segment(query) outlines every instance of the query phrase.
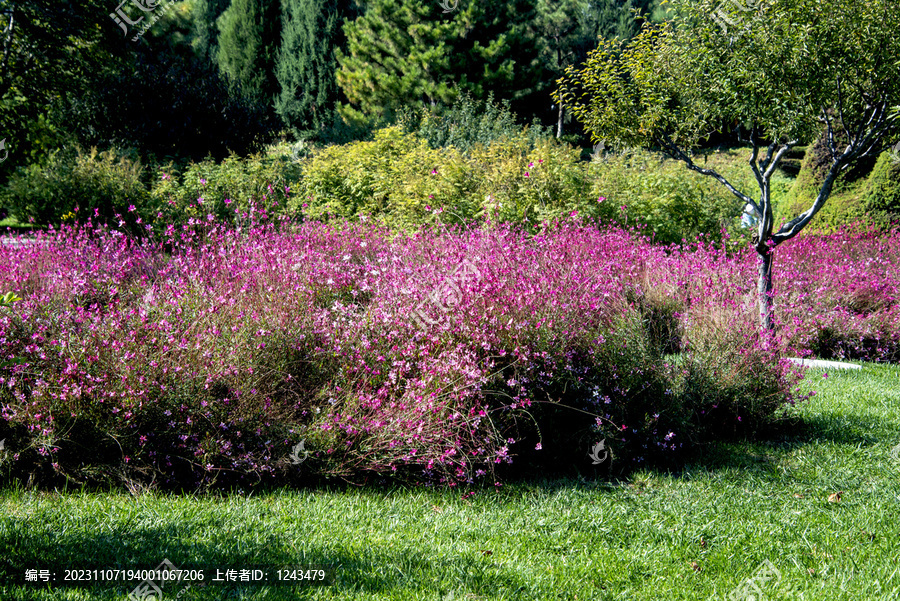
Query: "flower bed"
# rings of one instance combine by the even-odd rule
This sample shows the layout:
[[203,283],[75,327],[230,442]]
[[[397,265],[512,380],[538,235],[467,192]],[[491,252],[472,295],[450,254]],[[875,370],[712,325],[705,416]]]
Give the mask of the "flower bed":
[[713,436],[750,434],[796,399],[797,370],[784,358],[806,347],[826,356],[897,359],[898,337],[896,298],[898,236],[803,238],[783,246],[776,259],[780,331],[776,340],[758,334],[752,293],[753,255],[729,256],[705,244],[684,251],[650,245],[627,232],[567,222],[533,235],[501,226],[455,231],[427,230],[408,238],[374,226],[283,223],[235,229],[217,225],[171,227],[163,240],[138,242],[120,233],[89,225],[50,232],[37,245],[0,247],[0,292],[14,292],[23,299],[2,308],[0,325],[0,438],[7,442],[1,465],[5,475],[42,481],[154,481],[173,488],[331,476],[357,481],[373,475],[450,483],[497,480],[497,468],[514,460],[525,467],[589,465],[592,446],[603,439],[616,471],[647,462],[675,461],[679,452]]

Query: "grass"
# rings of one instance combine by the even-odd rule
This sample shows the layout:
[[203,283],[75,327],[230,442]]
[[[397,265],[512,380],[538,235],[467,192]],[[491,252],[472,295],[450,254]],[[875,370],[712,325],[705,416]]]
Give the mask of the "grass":
[[[156,566],[166,557],[177,566],[332,563],[334,584],[312,588],[190,588],[180,599],[485,599],[577,599],[581,600],[724,599],[768,559],[782,576],[763,585],[766,599],[888,600],[900,598],[900,569],[898,565],[900,466],[890,451],[900,443],[900,367],[867,365],[860,371],[810,372],[806,383],[819,393],[796,411],[800,423],[762,441],[718,445],[706,449],[680,473],[638,472],[627,481],[535,480],[473,493],[447,489],[385,488],[279,491],[254,496],[202,497],[97,493],[40,493],[20,489],[0,491],[0,599],[126,599],[131,587],[51,590],[10,585],[11,578],[41,559],[60,570],[82,560],[118,567]],[[163,599],[174,599],[178,589],[170,584]],[[828,496],[842,490],[841,502],[829,502]]]

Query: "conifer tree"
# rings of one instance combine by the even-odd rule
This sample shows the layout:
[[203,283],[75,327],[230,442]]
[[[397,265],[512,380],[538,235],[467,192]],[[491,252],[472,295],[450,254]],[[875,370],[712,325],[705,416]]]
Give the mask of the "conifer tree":
[[229,0],[194,0],[191,5],[191,18],[192,22],[191,45],[196,56],[207,63],[215,61],[216,52],[218,44],[218,32],[216,26],[216,20],[229,6]]
[[352,9],[342,0],[282,0],[282,39],[276,62],[276,76],[279,86],[279,94],[275,102],[276,109],[283,122],[300,138],[307,137],[333,123],[339,93],[335,73],[337,66],[335,50],[345,39],[341,28],[344,18]]
[[272,101],[277,91],[277,81],[275,77],[275,58],[280,41],[281,20],[279,0],[232,0],[230,5],[217,21],[219,46],[216,57],[221,72],[247,97]]
[[338,63],[337,82],[350,103],[339,110],[347,120],[364,120],[390,115],[402,107],[415,108],[450,102],[461,92],[467,91],[477,98],[485,98],[491,91],[499,100],[510,99],[515,110],[529,110],[536,94],[542,86],[539,50],[533,26],[535,14],[534,0],[490,0],[474,1],[458,0],[455,9],[443,9],[440,3],[417,0],[372,0],[365,14],[346,24],[347,49],[337,53]]

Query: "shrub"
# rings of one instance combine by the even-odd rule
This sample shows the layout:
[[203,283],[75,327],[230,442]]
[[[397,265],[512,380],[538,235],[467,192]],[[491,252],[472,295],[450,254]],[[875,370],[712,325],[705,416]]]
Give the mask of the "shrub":
[[722,229],[735,222],[743,210],[743,204],[720,184],[710,178],[689,172],[678,162],[666,161],[647,151],[632,150],[617,154],[608,154],[596,157],[590,164],[589,171],[595,197],[604,197],[608,207],[607,211],[622,223],[643,227],[648,235],[652,235],[654,240],[661,243],[677,243],[683,240],[692,240],[701,233],[717,237]]
[[301,198],[295,200],[293,206],[301,208],[307,218],[321,219],[331,216],[342,218],[363,218],[369,215],[394,227],[412,230],[429,223],[460,224],[487,217],[496,221],[523,223],[531,226],[576,212],[593,217],[603,214],[600,205],[590,197],[589,185],[576,150],[551,140],[540,141],[533,149],[525,135],[484,146],[474,146],[466,156],[453,147],[434,149],[422,140],[393,126],[376,132],[374,139],[326,149],[312,158],[304,168]]
[[[740,289],[748,264],[705,245],[690,252],[654,247],[623,232],[564,222],[535,236],[502,225],[456,232],[433,228],[407,238],[371,225],[306,223],[292,231],[254,223],[239,231],[216,224],[202,233],[172,228],[160,242],[138,241],[98,226],[60,228],[26,248],[0,247],[0,289],[16,293],[22,300],[0,310],[0,437],[8,440],[3,465],[12,475],[44,482],[136,479],[178,488],[332,475],[358,482],[371,475],[455,483],[484,481],[516,455],[530,462],[542,442],[548,457],[586,465],[589,446],[604,438],[614,454],[617,471],[650,462],[674,462],[678,451],[724,432],[740,435],[793,398],[793,377],[777,359],[783,347],[764,347],[746,333],[747,317],[721,291]],[[628,290],[654,307],[686,306],[681,354],[670,358],[640,309],[628,303]],[[714,310],[728,337],[698,320]],[[289,457],[301,441],[310,455],[298,466]]]
[[241,158],[233,155],[218,163],[209,158],[199,163],[191,163],[181,173],[171,165],[159,170],[151,195],[156,205],[162,207],[156,216],[158,224],[180,223],[191,219],[207,221],[210,215],[215,222],[235,222],[242,218],[248,218],[253,211],[288,213],[292,190],[297,187],[300,176],[300,164],[285,151]]
[[4,195],[4,201],[10,212],[21,221],[32,221],[40,225],[60,223],[65,215],[82,221],[93,217],[109,223],[118,215],[124,216],[135,210],[129,207],[136,207],[137,215],[146,218],[155,212],[147,189],[141,180],[143,171],[140,161],[118,150],[99,152],[93,147],[88,154],[80,150],[54,153],[46,165],[33,164],[19,170],[10,180]]
[[411,133],[424,140],[433,148],[453,147],[466,154],[476,146],[486,146],[509,139],[523,137],[528,140],[530,147],[536,146],[540,140],[552,137],[550,130],[536,123],[529,127],[524,128],[518,124],[516,115],[510,110],[509,101],[494,102],[491,94],[485,102],[476,101],[467,91],[455,99],[453,103],[446,107],[426,107],[417,111],[407,110],[401,112],[398,122],[406,133]]
[[[371,216],[400,228],[417,226],[433,218],[432,207],[436,209],[439,201],[434,200],[435,196],[442,198],[453,197],[452,183],[435,176],[443,161],[453,162],[459,154],[451,149],[442,154],[411,134],[404,134],[397,126],[376,131],[372,141],[360,141],[341,146],[332,146],[315,155],[305,166],[300,195],[294,201],[292,207],[301,209],[306,218],[321,219],[331,216],[343,219]],[[445,218],[460,221],[473,218],[473,208],[463,201],[454,203],[454,210]]]
[[900,220],[900,159],[896,153],[884,152],[880,156],[866,182],[862,200],[866,213],[877,227],[883,230]]
[[530,228],[576,213],[585,218],[596,218],[610,215],[605,206],[591,192],[590,183],[580,158],[580,151],[551,139],[540,140],[533,149],[526,137],[522,136],[482,147],[472,148],[468,158],[469,171],[478,184],[476,195],[484,199],[479,216],[524,225]]

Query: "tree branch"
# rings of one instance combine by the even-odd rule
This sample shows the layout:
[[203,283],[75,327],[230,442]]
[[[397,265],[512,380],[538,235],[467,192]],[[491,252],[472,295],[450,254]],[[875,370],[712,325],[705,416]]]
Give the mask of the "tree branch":
[[[800,142],[796,139],[784,143],[775,155],[771,162],[766,169],[764,176],[767,181],[770,179],[775,169],[784,155],[794,146]],[[775,145],[774,144],[770,147],[769,154],[775,146]],[[767,156],[766,163],[769,160]]]
[[706,176],[712,177],[721,183],[736,196],[745,203],[751,205],[759,214],[760,210],[759,205],[752,199],[738,190],[722,176],[712,169],[701,168],[695,164],[689,156],[680,148],[664,133],[659,136],[653,136],[653,141],[660,146],[675,159],[683,161],[689,169]]
[[846,163],[842,162],[845,155],[841,155],[833,164],[829,171],[816,199],[811,207],[799,216],[784,224],[777,233],[772,236],[773,242],[777,245],[782,243],[796,236],[812,219],[816,215],[830,195],[835,179]]

